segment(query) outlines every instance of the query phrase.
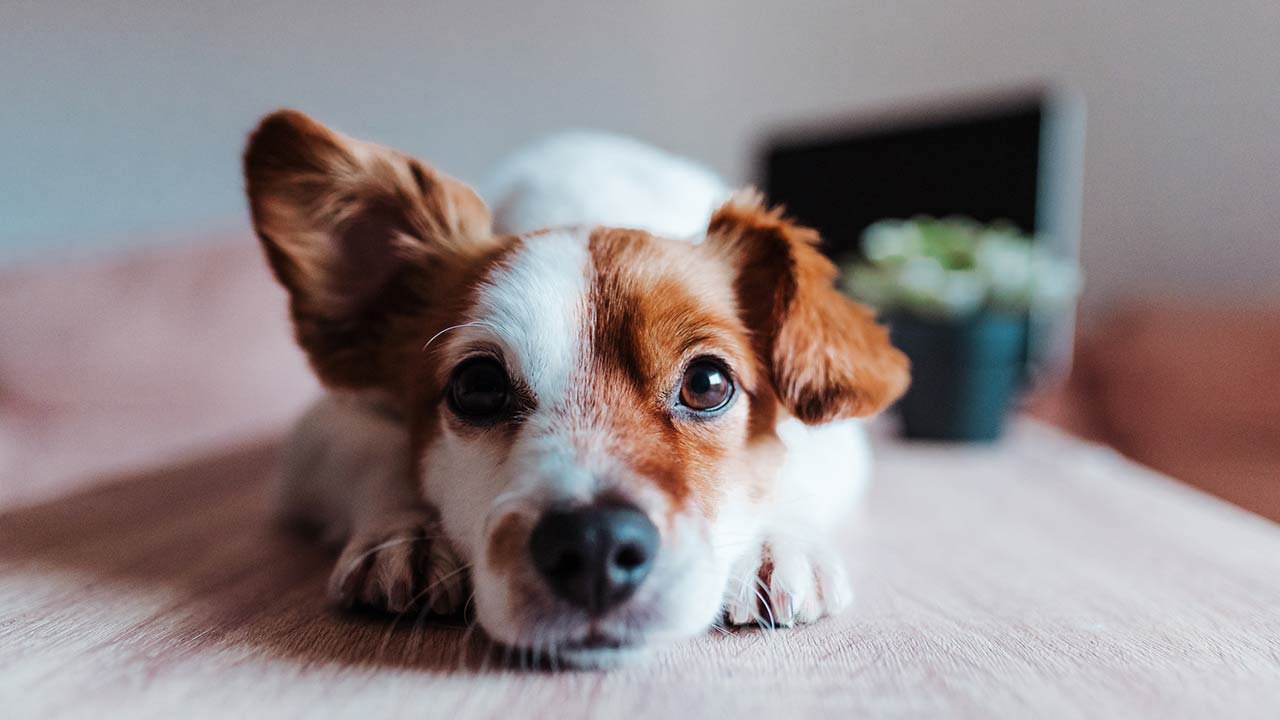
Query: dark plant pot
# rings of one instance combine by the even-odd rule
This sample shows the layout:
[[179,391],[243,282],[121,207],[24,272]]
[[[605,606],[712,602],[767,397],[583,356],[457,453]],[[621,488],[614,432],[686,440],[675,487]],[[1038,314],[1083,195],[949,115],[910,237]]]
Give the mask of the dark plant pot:
[[888,319],[894,344],[909,356],[912,363],[912,384],[896,407],[901,418],[903,435],[909,438],[963,441],[990,441],[1000,437],[1006,415],[1018,391],[1026,332],[1026,318],[1016,315],[985,313],[963,320],[933,320],[905,314],[891,315]]

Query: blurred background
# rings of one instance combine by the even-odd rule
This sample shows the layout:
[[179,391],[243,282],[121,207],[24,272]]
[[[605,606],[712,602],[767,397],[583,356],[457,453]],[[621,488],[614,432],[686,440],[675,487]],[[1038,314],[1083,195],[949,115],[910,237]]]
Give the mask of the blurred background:
[[1052,378],[1028,404],[1034,413],[1268,516],[1280,519],[1280,237],[1280,5],[1268,0],[1138,2],[975,0],[959,2],[592,2],[342,3],[285,1],[82,3],[9,1],[0,10],[0,468],[0,500],[28,501],[92,472],[116,472],[276,430],[315,392],[286,336],[283,296],[270,284],[248,230],[238,159],[246,132],[267,110],[291,105],[351,134],[406,150],[467,181],[479,181],[497,161],[529,140],[566,127],[622,132],[701,161],[734,182],[767,184],[770,152],[916,107],[945,120],[951,106],[1049,87],[1079,100],[1078,174],[1061,186],[1084,276],[1071,375]]

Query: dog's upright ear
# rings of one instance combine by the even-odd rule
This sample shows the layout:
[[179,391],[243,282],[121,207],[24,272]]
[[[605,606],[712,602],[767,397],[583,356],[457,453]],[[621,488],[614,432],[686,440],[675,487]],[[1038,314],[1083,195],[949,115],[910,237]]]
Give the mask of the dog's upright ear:
[[816,247],[820,239],[815,231],[794,224],[783,216],[781,208],[767,209],[757,192],[738,193],[714,213],[707,232],[707,245],[732,265],[736,272],[735,290],[742,319],[753,335],[754,349],[768,372],[780,402],[797,418],[811,425],[846,418],[867,416],[882,410],[901,396],[909,382],[908,358],[891,345],[886,329],[879,325],[869,309],[843,296],[833,285],[837,269]]
[[244,155],[244,170],[252,219],[272,270],[288,291],[297,338],[322,381],[333,387],[359,388],[377,385],[385,379],[383,335],[390,320],[421,309],[430,302],[441,272],[453,261],[484,252],[494,242],[488,209],[469,187],[393,150],[349,138],[294,110],[280,110],[265,117],[250,136]]

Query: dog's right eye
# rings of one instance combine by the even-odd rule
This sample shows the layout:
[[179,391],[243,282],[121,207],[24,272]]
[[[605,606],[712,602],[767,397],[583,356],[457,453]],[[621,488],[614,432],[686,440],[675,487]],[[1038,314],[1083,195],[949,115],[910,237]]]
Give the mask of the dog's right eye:
[[449,395],[450,403],[455,413],[472,420],[490,420],[507,411],[510,397],[510,382],[502,365],[492,358],[474,358],[463,363],[456,368],[451,379]]

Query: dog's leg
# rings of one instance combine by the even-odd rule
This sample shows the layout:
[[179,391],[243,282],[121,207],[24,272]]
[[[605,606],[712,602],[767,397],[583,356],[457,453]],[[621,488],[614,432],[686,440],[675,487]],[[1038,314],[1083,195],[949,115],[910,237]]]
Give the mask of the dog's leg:
[[300,420],[287,445],[278,509],[282,519],[315,527],[328,542],[343,547],[328,583],[329,598],[343,607],[364,606],[398,613],[419,604],[444,615],[459,610],[465,598],[465,573],[440,529],[437,513],[421,500],[410,477],[408,434],[403,425],[359,399],[328,396],[317,402]]
[[851,512],[868,484],[870,453],[864,430],[857,421],[845,421],[818,427],[807,427],[791,420],[777,429],[789,453],[779,476],[775,497],[771,501],[771,516],[758,543],[735,563],[726,592],[725,618],[732,624],[758,623],[781,626],[810,622],[846,609],[853,599],[844,560],[833,547],[831,536],[836,527],[853,519]]

